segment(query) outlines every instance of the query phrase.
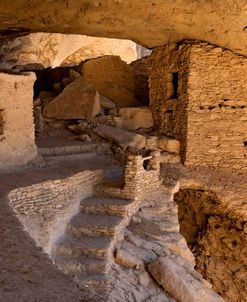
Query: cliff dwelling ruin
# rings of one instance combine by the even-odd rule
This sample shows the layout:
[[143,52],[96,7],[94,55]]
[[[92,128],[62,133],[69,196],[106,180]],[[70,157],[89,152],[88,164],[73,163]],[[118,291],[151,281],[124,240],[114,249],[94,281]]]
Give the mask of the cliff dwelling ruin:
[[64,1],[34,1],[18,0],[11,4],[0,2],[0,193],[1,199],[0,224],[0,302],[54,301],[117,302],[247,302],[247,229],[246,184],[247,162],[247,66],[246,5],[237,1],[175,1],[167,3],[163,1]]

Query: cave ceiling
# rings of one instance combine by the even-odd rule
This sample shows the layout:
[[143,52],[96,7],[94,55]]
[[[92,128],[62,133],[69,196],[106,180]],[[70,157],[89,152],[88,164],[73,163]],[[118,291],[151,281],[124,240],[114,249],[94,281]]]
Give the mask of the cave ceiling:
[[12,1],[0,0],[0,34],[2,38],[9,38],[27,34],[31,32],[56,32],[68,34],[81,34],[117,38],[130,39],[146,47],[151,48],[171,42],[177,42],[188,39],[201,40],[230,49],[241,54],[247,55],[247,2],[242,0],[144,0],[70,0],[18,0]]

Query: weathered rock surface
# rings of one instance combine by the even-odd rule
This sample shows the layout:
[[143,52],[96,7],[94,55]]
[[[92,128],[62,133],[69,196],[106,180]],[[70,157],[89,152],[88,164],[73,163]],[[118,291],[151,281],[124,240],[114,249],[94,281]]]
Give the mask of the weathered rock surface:
[[158,147],[164,151],[169,152],[175,153],[179,153],[180,151],[180,142],[178,140],[169,138],[167,137],[161,137],[158,142]]
[[91,86],[81,77],[77,79],[70,84],[65,87],[63,91],[60,95],[56,97],[46,105],[44,106],[43,111],[43,115],[48,118],[65,119],[81,119],[85,118],[90,119],[97,115],[100,111],[99,95],[96,93],[95,89]]
[[138,258],[128,253],[127,251],[119,249],[120,250],[117,250],[115,261],[120,265],[127,268],[134,268],[139,269],[139,267],[142,263]]
[[70,35],[43,33],[37,33],[17,38],[12,41],[3,42],[0,47],[0,68],[9,69],[22,65],[27,65],[31,66],[35,69],[42,66],[45,67],[52,67],[73,65],[77,65],[82,61],[87,59],[94,58],[105,55],[119,55],[122,59],[128,63],[137,59],[137,54],[136,45],[133,41],[93,37],[78,35]]
[[[79,64],[81,61],[99,57],[106,55],[117,55],[121,57],[121,59],[127,63],[129,63],[137,59],[137,48],[136,43],[129,40],[114,39],[99,37],[95,37],[76,35],[71,35],[72,44],[78,41],[78,50],[72,53],[68,56],[64,58],[63,62],[59,65],[65,66],[68,65],[72,65]],[[61,56],[60,61],[63,55],[63,51],[68,47],[68,43],[64,44],[64,45],[61,51]],[[64,40],[68,39],[64,34]],[[59,52],[57,57],[59,58]]]
[[144,105],[148,106],[150,101],[149,100],[149,85],[148,81],[149,75],[150,56],[150,52],[148,57],[142,57],[142,58],[132,62],[130,65],[134,68],[135,80],[135,94],[137,98],[141,100]]
[[125,39],[128,38],[148,47],[152,47],[165,44],[169,41],[174,42],[186,39],[193,39],[202,40],[231,49],[239,53],[247,54],[247,44],[246,25],[247,11],[245,1],[237,0],[231,0],[221,1],[217,0],[207,1],[169,1],[157,0],[153,2],[139,0],[135,1],[109,0],[103,3],[99,1],[79,1],[73,2],[73,6],[69,1],[50,1],[46,0],[27,3],[27,0],[18,0],[10,2],[2,1],[0,4],[1,18],[0,16],[1,32],[2,35],[15,35],[32,32],[58,32],[70,34],[83,34],[97,36],[121,38]]
[[[246,212],[245,202],[246,198],[243,193],[246,184],[239,179],[233,181],[229,175],[223,180],[222,174],[218,176],[215,172],[212,175],[208,174],[207,178],[210,182],[214,181],[215,192],[208,190],[204,190],[200,187],[196,189],[191,183],[186,183],[187,189],[181,189],[175,196],[175,200],[178,205],[178,216],[180,224],[180,231],[193,251],[196,258],[196,267],[203,277],[210,281],[213,285],[213,289],[218,292],[228,301],[246,301],[247,297],[246,284],[247,268],[246,241],[247,243],[246,228],[246,223],[242,216],[233,212],[242,208],[242,211]],[[230,210],[226,207],[233,202],[230,200],[234,200],[238,205],[231,205],[232,209]],[[196,176],[197,181],[201,181],[197,174]],[[224,191],[224,198],[219,198]],[[199,172],[203,176],[203,172]]]
[[202,283],[195,278],[197,274],[200,281],[201,276],[194,271],[193,272],[193,276],[182,266],[173,261],[170,257],[161,257],[150,264],[149,264],[148,268],[152,275],[159,284],[172,296],[179,302],[223,302],[225,300],[211,290],[208,283],[209,288],[206,287],[207,283],[205,281],[202,287]]
[[139,134],[116,128],[104,125],[101,125],[92,130],[96,133],[96,134],[116,144],[122,148],[124,150],[128,149],[129,148],[136,150],[136,151],[141,149],[145,147],[145,137]]
[[121,108],[119,111],[119,115],[122,120],[122,124],[123,128],[131,130],[134,130],[140,128],[148,128],[153,127],[154,123],[151,110],[149,108],[145,108],[137,107],[139,108],[132,107],[128,107],[126,108]]
[[[135,268],[125,268],[115,262],[110,272],[111,291],[109,301],[128,301],[132,302],[141,301],[156,302],[195,301],[189,299],[197,294],[199,289],[202,295],[198,296],[196,302],[203,301],[213,302],[218,301],[225,301],[211,291],[209,283],[202,278],[194,269],[194,257],[187,246],[184,238],[179,232],[179,225],[177,217],[177,207],[172,198],[172,194],[161,191],[157,191],[147,196],[142,202],[140,208],[134,215],[124,234],[124,240],[119,243],[118,248],[122,251],[140,261],[140,266],[138,270]],[[164,288],[160,287],[148,270],[152,263],[158,263],[161,258],[169,259],[167,267],[170,277]],[[157,265],[157,272],[163,275],[164,265]],[[176,294],[181,292],[181,287],[184,294],[182,300],[178,300]],[[168,293],[171,285],[176,291],[174,296]],[[195,284],[195,293],[188,290],[187,285],[191,289]],[[181,280],[180,276],[182,276],[182,287],[181,284]],[[207,300],[202,299],[207,296]],[[177,189],[174,187],[172,191]]]
[[111,101],[105,97],[100,95],[100,104],[103,109],[115,109],[116,107],[115,103]]
[[138,106],[142,104],[137,100],[134,90],[134,73],[133,68],[129,66],[124,62],[117,56],[104,56],[99,58],[90,60],[83,64],[82,69],[82,73],[86,80],[102,95],[106,97],[115,103],[118,108],[125,107]]

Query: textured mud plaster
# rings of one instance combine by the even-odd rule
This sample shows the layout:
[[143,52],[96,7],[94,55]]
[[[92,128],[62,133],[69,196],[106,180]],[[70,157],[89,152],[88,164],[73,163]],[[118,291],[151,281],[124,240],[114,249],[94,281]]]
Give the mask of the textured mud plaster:
[[29,73],[18,75],[0,73],[0,122],[2,131],[0,133],[0,169],[13,166],[24,164],[36,156],[37,150],[35,143],[32,101],[33,103],[33,85],[35,80],[35,76],[33,73]]

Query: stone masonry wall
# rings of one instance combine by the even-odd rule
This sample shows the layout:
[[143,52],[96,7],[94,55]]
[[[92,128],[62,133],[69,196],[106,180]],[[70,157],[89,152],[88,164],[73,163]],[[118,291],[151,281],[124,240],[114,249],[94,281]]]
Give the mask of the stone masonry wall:
[[203,166],[220,169],[229,169],[237,171],[247,171],[247,97],[247,77],[246,73],[247,59],[230,51],[204,43],[197,43],[187,42],[180,45],[170,44],[157,48],[150,57],[149,68],[150,104],[154,117],[156,126],[161,134],[174,137],[181,142],[181,160],[188,166]]
[[80,201],[92,195],[93,193],[93,186],[102,180],[103,174],[103,170],[97,170],[95,171],[84,171],[67,178],[47,181],[26,187],[18,188],[10,192],[9,197],[10,202],[18,217],[26,229],[39,246],[42,246],[45,251],[49,254],[53,244],[64,232],[66,225],[69,221],[79,210]]
[[33,86],[35,79],[35,75],[31,73],[18,75],[10,74],[0,73],[0,147],[0,169],[7,167],[23,164],[35,157],[37,150],[35,143],[34,133],[33,110],[32,112],[33,100]]
[[[104,196],[104,190],[107,190],[107,194],[109,194],[114,197],[130,199],[138,201],[142,201],[144,197],[151,193],[155,191],[159,188],[161,184],[160,177],[160,160],[161,162],[160,152],[153,152],[153,154],[147,158],[143,158],[142,155],[129,155],[126,160],[124,178],[124,188],[108,187],[104,188],[100,187],[99,190]],[[147,161],[147,169],[144,168],[144,162]]]
[[188,84],[188,96],[189,100],[188,109],[188,126],[186,155],[185,164],[189,166],[196,165],[230,169],[238,171],[247,171],[247,148],[246,144],[247,138],[247,58],[235,54],[230,51],[217,47],[199,44],[191,46],[190,55],[190,60]]
[[188,101],[187,94],[187,85],[190,45],[185,44],[179,45],[172,43],[161,47],[156,48],[150,58],[148,63],[149,67],[150,109],[151,108],[154,118],[155,124],[160,134],[173,137],[177,139],[181,142],[181,152],[182,158],[185,153],[186,145],[187,119],[186,116],[187,112],[186,110]]

